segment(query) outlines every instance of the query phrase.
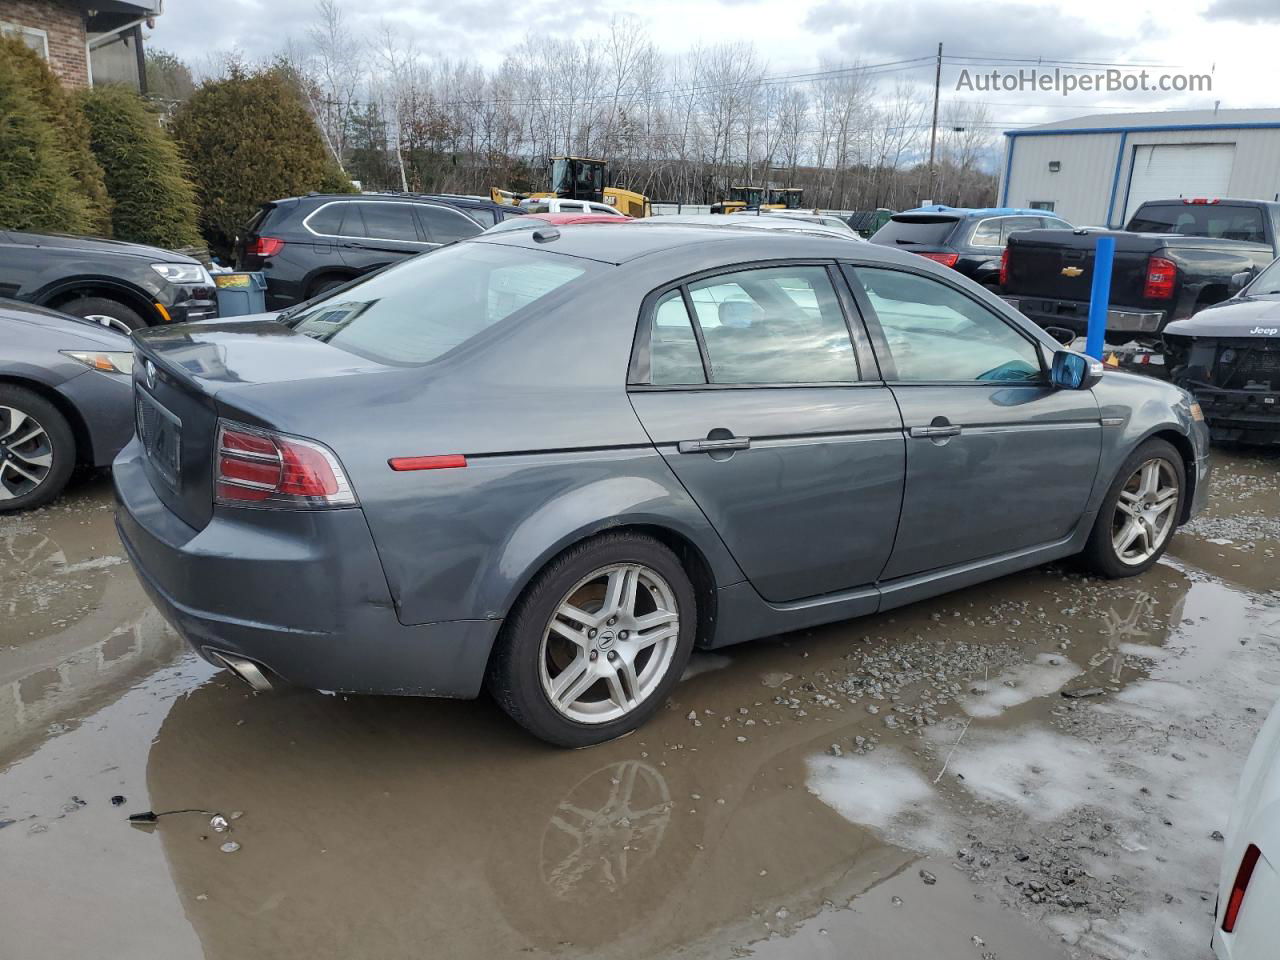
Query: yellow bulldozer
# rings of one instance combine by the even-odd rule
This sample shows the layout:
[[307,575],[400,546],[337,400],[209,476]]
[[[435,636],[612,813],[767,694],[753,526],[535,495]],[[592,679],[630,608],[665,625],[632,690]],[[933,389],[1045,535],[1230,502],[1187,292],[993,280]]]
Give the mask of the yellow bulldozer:
[[757,210],[768,211],[801,209],[803,205],[803,188],[781,188],[764,186],[732,185],[729,191],[729,199],[719,201],[711,206],[711,214],[726,214]]
[[496,187],[491,188],[490,195],[494,203],[517,205],[525,199],[552,198],[578,200],[607,204],[625,215],[637,218],[651,216],[651,206],[649,198],[637,192],[614,186],[606,186],[606,160],[559,155],[550,159],[551,191],[522,194]]

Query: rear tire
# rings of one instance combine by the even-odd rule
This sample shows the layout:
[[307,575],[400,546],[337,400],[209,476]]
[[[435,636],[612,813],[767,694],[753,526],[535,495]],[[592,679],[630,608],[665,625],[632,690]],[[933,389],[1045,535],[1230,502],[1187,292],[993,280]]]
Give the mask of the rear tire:
[[66,313],[99,323],[127,333],[145,328],[149,325],[144,318],[133,309],[118,301],[103,297],[82,297],[62,304],[57,308]]
[[76,458],[74,435],[64,416],[47,400],[26,388],[0,384],[0,512],[35,508],[48,503],[64,489],[74,469]]
[[633,533],[610,533],[577,544],[549,563],[532,581],[506,621],[486,681],[497,704],[530,733],[554,745],[575,748],[601,743],[634,731],[658,710],[684,671],[693,646],[697,622],[696,599],[690,580],[673,552],[653,538]]
[[312,299],[319,296],[348,282],[350,278],[330,278],[323,279],[314,284],[309,293],[307,299]]
[[1087,568],[1104,577],[1115,579],[1129,577],[1143,573],[1156,563],[1165,551],[1179,522],[1186,485],[1185,463],[1177,449],[1165,440],[1151,439],[1142,444],[1124,461],[1102,502],[1089,540],[1080,557]]

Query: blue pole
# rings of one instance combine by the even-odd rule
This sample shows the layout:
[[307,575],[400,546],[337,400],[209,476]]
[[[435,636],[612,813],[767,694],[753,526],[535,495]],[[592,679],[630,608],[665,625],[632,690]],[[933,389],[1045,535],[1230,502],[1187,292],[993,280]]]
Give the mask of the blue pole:
[[1104,347],[1104,332],[1106,328],[1112,270],[1115,247],[1115,238],[1111,236],[1100,236],[1096,243],[1093,269],[1092,286],[1088,320],[1086,348],[1085,352],[1094,359],[1101,360]]

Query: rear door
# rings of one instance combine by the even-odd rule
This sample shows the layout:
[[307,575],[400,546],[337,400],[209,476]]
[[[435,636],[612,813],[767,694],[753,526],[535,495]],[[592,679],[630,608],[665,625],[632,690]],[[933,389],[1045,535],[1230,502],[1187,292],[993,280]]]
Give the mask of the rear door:
[[681,482],[708,516],[751,583],[766,600],[779,603],[873,584],[890,554],[902,495],[904,454],[901,420],[892,395],[879,378],[874,359],[848,297],[829,264],[787,263],[739,268],[702,276],[655,292],[645,302],[630,379],[631,402],[649,434]]
[[419,229],[413,203],[356,201],[348,203],[343,219],[340,246],[343,261],[350,267],[362,272],[379,268],[433,248],[437,245],[429,242]]
[[937,278],[896,267],[860,266],[847,271],[871,331],[881,369],[901,409],[906,433],[906,483],[896,543],[882,578],[886,580],[962,564],[1058,541],[1072,533],[1082,516],[1096,476],[1101,444],[1100,412],[1091,391],[1059,390],[1049,386],[1045,350],[1025,331],[971,294]]

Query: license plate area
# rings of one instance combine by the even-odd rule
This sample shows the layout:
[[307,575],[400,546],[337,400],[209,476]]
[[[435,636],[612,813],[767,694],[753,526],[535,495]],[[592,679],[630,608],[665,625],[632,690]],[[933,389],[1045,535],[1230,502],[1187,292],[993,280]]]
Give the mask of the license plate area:
[[176,491],[179,486],[181,475],[181,441],[182,425],[181,420],[142,389],[137,388],[135,402],[137,431],[147,460],[161,478]]

